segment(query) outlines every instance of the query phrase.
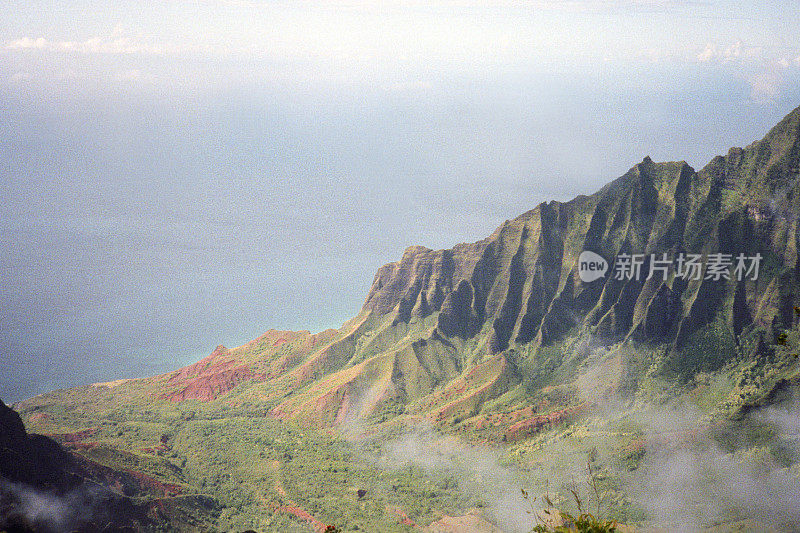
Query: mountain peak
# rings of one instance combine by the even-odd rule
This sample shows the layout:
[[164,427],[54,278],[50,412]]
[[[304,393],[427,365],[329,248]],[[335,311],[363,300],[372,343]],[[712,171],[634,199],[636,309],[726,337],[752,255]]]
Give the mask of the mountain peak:
[[770,142],[771,145],[774,141],[796,142],[800,134],[800,107],[797,107],[783,118],[779,123],[772,128],[761,142]]
[[[684,161],[657,163],[648,155],[624,175],[592,195],[560,205],[556,210],[546,203],[502,225],[486,240],[435,252],[419,246],[407,249],[401,261],[379,270],[364,309],[380,316],[391,314],[393,323],[409,323],[413,315],[422,318],[438,313],[435,324],[446,335],[453,332],[470,337],[481,331],[488,337],[476,345],[494,353],[532,342],[538,347],[556,342],[571,328],[592,328],[608,339],[620,339],[635,335],[671,343],[679,349],[690,334],[705,327],[718,312],[733,285],[713,290],[724,296],[710,298],[708,286],[700,290],[703,280],[658,290],[657,283],[640,281],[623,290],[621,285],[608,280],[590,289],[579,283],[574,265],[581,250],[592,249],[609,258],[621,253],[671,253],[677,248],[693,253],[709,253],[724,245],[725,253],[752,252],[792,266],[797,256],[791,231],[763,224],[798,207],[791,171],[800,161],[800,107],[788,115],[758,143],[746,149],[732,149],[727,156],[718,156],[699,173]],[[721,320],[754,320],[765,325],[777,315],[783,323],[786,310],[763,300],[765,292],[747,292],[749,310],[719,315]],[[756,213],[754,220],[732,235],[727,217],[743,212]],[[662,311],[681,299],[680,292],[693,306]]]

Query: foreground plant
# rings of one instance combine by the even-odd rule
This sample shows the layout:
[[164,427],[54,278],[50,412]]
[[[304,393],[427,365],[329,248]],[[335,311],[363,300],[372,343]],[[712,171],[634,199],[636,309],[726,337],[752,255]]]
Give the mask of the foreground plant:
[[583,510],[583,503],[576,488],[570,490],[575,500],[579,514],[575,516],[565,511],[557,510],[546,492],[542,497],[542,501],[550,507],[541,511],[549,517],[545,520],[536,510],[533,505],[537,498],[531,497],[526,490],[521,489],[522,496],[529,504],[532,509],[527,512],[534,515],[539,523],[533,528],[531,533],[615,533],[618,525],[616,521],[606,521],[599,518],[602,497],[597,486],[597,481],[591,466],[591,458],[587,462],[587,484],[594,494],[596,507],[596,515]]

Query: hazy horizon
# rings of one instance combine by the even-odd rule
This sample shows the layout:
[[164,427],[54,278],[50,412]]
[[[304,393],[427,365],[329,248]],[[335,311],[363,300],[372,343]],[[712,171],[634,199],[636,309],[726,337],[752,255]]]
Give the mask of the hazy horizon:
[[590,194],[649,155],[656,161],[685,160],[698,170],[714,156],[756,140],[800,103],[800,47],[794,44],[800,17],[787,1],[753,8],[732,3],[617,2],[439,3],[432,7],[410,2],[308,4],[210,1],[193,6],[163,2],[142,15],[133,4],[102,3],[87,17],[80,17],[89,4],[50,10],[45,3],[19,3],[0,24],[1,195],[0,316],[0,399],[10,402],[55,388],[166,372],[208,355],[218,343],[236,347],[271,328],[320,330],[338,326],[358,312],[378,266],[397,260],[410,244],[441,248],[485,238],[501,223],[545,201]]

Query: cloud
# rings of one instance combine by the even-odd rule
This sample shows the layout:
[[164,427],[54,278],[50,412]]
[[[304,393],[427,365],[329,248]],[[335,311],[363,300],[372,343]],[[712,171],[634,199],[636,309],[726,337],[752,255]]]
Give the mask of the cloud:
[[156,78],[152,74],[144,72],[140,69],[129,69],[117,73],[115,77],[118,81],[129,82],[145,82],[154,81]]
[[11,50],[36,49],[44,49],[48,47],[49,43],[47,40],[42,37],[36,39],[32,39],[28,37],[24,37],[14,41],[7,42],[5,48]]
[[29,81],[33,79],[33,75],[29,72],[16,72],[11,76],[11,80],[15,82],[20,82]]
[[785,83],[786,72],[789,68],[791,63],[785,58],[780,58],[769,62],[759,71],[748,76],[747,80],[751,88],[751,98],[755,101],[761,103],[772,101],[779,97]]
[[800,57],[795,57],[797,49],[784,50],[780,52],[770,51],[762,47],[748,46],[739,40],[726,46],[722,46],[716,43],[707,43],[704,49],[695,54],[696,61],[702,64],[715,65],[729,65],[736,69],[739,77],[747,81],[751,90],[751,100],[760,103],[766,103],[774,100],[779,97],[784,87],[786,75],[789,70],[800,66]]
[[13,483],[0,478],[0,496],[8,506],[4,510],[11,512],[2,519],[22,519],[23,523],[30,525],[35,531],[71,531],[79,529],[83,530],[94,522],[103,523],[109,521],[108,507],[114,500],[109,498],[110,492],[99,486],[84,484],[71,489],[65,493],[37,489],[24,483]]
[[745,45],[739,40],[729,45],[723,47],[713,43],[707,43],[704,49],[696,55],[696,59],[700,62],[731,62],[739,60],[759,60],[764,59],[764,50],[760,47],[750,47]]
[[[601,354],[577,380],[581,395],[594,404],[594,411],[608,420],[627,421],[637,428],[645,453],[638,468],[625,474],[608,467],[613,475],[623,479],[623,491],[646,512],[647,521],[671,531],[692,532],[704,530],[714,523],[729,523],[745,519],[756,521],[760,527],[771,525],[777,527],[800,522],[800,488],[797,463],[790,467],[778,463],[775,450],[787,450],[786,455],[796,458],[800,450],[800,400],[795,398],[754,412],[746,419],[732,426],[729,441],[739,445],[735,450],[724,450],[716,439],[707,415],[690,404],[675,402],[659,406],[638,406],[626,412],[626,402],[613,387],[606,385],[614,382],[612,365]],[[751,445],[747,437],[754,431],[773,435],[768,444]],[[761,429],[754,430],[754,420]],[[768,432],[765,423],[773,427]]]
[[136,54],[163,55],[166,51],[164,47],[145,44],[134,38],[121,36],[107,37],[98,36],[82,41],[51,41],[43,37],[39,37],[35,39],[28,37],[6,42],[4,49],[11,50],[42,50],[54,52],[72,52],[84,54]]
[[501,465],[499,454],[494,450],[469,444],[455,436],[439,435],[431,425],[419,424],[397,439],[386,444],[383,455],[379,459],[379,464],[393,468],[413,465],[421,467],[431,473],[437,473],[442,476],[451,476],[458,481],[459,491],[478,497],[487,503],[489,514],[509,533],[523,533],[530,530],[533,517],[528,514],[529,505],[523,498],[520,491],[523,485],[518,469]]
[[658,522],[669,525],[670,530],[697,531],[716,521],[728,521],[735,517],[755,519],[762,525],[770,524],[777,527],[800,522],[800,488],[796,466],[789,468],[777,463],[772,450],[779,448],[791,449],[795,457],[798,451],[797,440],[800,418],[797,413],[798,401],[764,408],[752,415],[750,419],[773,425],[777,430],[771,446],[742,447],[733,452],[725,452],[696,422],[699,414],[690,409],[657,411],[648,421],[647,456],[630,489]]
[[[74,68],[96,61],[86,72],[115,82],[124,76],[116,71],[132,68],[158,73],[158,82],[207,86],[212,78],[248,80],[258,77],[274,83],[296,82],[305,87],[318,83],[361,84],[382,88],[387,93],[423,94],[448,82],[451,75],[486,77],[492,69],[505,73],[549,69],[554,65],[567,69],[602,63],[661,63],[666,65],[729,64],[738,79],[753,78],[754,94],[768,96],[776,85],[767,74],[756,80],[758,62],[770,54],[778,39],[764,39],[764,49],[747,45],[743,40],[728,41],[716,34],[697,40],[676,38],[670,28],[699,15],[682,3],[668,0],[499,0],[443,0],[431,3],[414,0],[324,0],[320,2],[275,3],[246,0],[229,0],[218,20],[200,17],[178,30],[145,25],[134,30],[110,21],[104,31],[61,36],[34,33],[0,43],[0,51],[20,61],[15,69],[34,72],[34,79],[50,80],[60,66],[48,66],[46,72],[36,73],[41,63],[22,63],[43,58],[55,63],[61,61]],[[634,16],[631,31],[623,30],[627,24],[609,24],[609,17]],[[186,62],[178,72],[160,72],[175,58]],[[670,13],[661,24],[647,14],[655,10]],[[785,57],[794,66],[800,47]],[[220,69],[230,69],[232,76],[223,76]],[[210,4],[226,3],[222,0],[205,0]]]
[[[568,11],[589,9],[643,11],[651,12],[668,10],[677,8],[696,7],[700,5],[708,5],[708,2],[684,0],[491,0],[440,0],[433,2],[422,0],[325,0],[314,4],[321,7],[359,9],[365,8],[379,10],[397,8],[403,9],[412,8],[443,8],[447,9],[460,8],[474,9],[479,8],[506,8],[568,10]],[[265,5],[259,0],[217,0],[221,5],[259,8]]]

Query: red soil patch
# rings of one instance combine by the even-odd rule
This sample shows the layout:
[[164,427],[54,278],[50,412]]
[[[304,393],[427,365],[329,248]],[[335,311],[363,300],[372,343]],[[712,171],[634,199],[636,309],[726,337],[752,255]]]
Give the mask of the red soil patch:
[[476,430],[491,429],[501,426],[509,426],[525,419],[532,418],[537,411],[533,406],[529,406],[522,409],[506,412],[492,413],[485,415],[481,415],[477,416],[470,422],[470,426]]
[[[193,364],[178,370],[170,374],[167,383],[176,383],[200,376],[207,372],[208,368],[220,363],[215,361],[229,352],[224,346],[220,345],[208,356]],[[228,360],[227,363],[232,363],[232,360]]]
[[327,526],[327,525],[317,519],[304,509],[293,505],[283,505],[277,507],[276,511],[288,513],[307,522],[318,532],[324,532]]
[[189,399],[196,399],[204,401],[211,401],[234,388],[238,383],[248,380],[263,380],[266,375],[252,372],[246,364],[233,368],[225,368],[230,365],[213,366],[201,375],[192,379],[180,390],[166,395],[166,398],[174,402],[178,402]]
[[[275,482],[275,489],[280,496],[281,500],[284,504],[280,505],[268,502],[263,496],[260,497],[263,503],[275,512],[283,512],[294,516],[309,523],[318,533],[323,533],[328,526],[316,518],[303,508],[298,506],[293,500],[287,497],[287,494],[281,482],[279,476]],[[273,461],[272,468],[278,471],[280,467],[279,461]]]
[[179,384],[184,385],[178,390],[164,395],[163,397],[174,402],[178,402],[189,399],[197,399],[203,401],[211,401],[234,388],[238,383],[248,380],[262,380],[267,378],[264,374],[253,372],[248,365],[238,364],[235,360],[225,357],[230,352],[223,346],[218,346],[212,354],[196,363],[172,373],[167,380],[167,384]]
[[54,434],[49,434],[47,435],[61,444],[77,443],[84,440],[89,437],[93,436],[98,430],[98,428],[90,428],[70,433]]
[[416,528],[421,529],[422,527],[416,523],[404,512],[400,508],[396,508],[395,511],[400,517],[399,522],[404,525]]
[[129,469],[121,469],[121,471],[131,475],[139,484],[143,488],[156,493],[160,493],[164,496],[175,496],[181,494],[184,490],[178,485],[170,483],[163,483],[152,477],[141,472]]
[[29,423],[33,423],[50,419],[51,418],[49,414],[45,413],[35,413],[30,417],[29,422]]
[[583,403],[575,406],[569,407],[546,414],[536,416],[523,420],[512,425],[506,430],[505,436],[508,442],[519,440],[536,433],[546,427],[551,427],[556,424],[565,423],[572,419],[573,417],[588,411],[588,404]]
[[74,442],[72,443],[66,443],[65,446],[68,450],[89,450],[99,445],[97,442]]
[[160,445],[150,447],[146,447],[139,449],[143,452],[152,454],[156,454],[160,451],[163,452],[171,450],[168,445],[162,444],[158,444]]

